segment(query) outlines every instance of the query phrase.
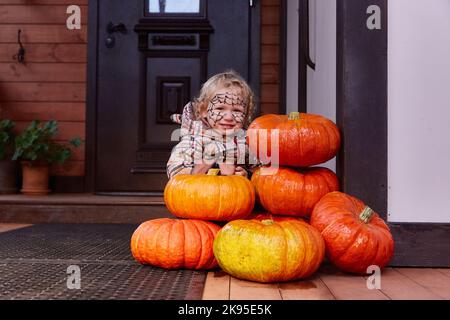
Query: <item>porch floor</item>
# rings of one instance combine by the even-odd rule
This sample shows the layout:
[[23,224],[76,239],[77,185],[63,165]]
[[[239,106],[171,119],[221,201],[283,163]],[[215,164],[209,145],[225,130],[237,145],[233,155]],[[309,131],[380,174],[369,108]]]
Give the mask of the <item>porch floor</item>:
[[[335,300],[351,300],[355,299],[362,300],[443,300],[450,300],[450,268],[386,268],[381,274],[381,289],[371,290],[367,288],[367,277],[345,274],[328,265],[323,265],[319,271],[314,276],[307,280],[284,283],[262,284],[239,280],[232,277],[222,271],[208,272],[203,294],[203,300]],[[0,232],[4,232],[29,226],[29,224],[7,224],[1,223]]]

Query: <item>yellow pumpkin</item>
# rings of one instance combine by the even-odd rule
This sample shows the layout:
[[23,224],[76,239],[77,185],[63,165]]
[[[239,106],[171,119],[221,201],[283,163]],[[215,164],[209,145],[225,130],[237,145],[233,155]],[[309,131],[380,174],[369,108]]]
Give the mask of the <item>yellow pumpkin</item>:
[[303,220],[289,217],[279,217],[259,216],[251,220],[237,220],[226,224],[216,236],[213,248],[215,256],[220,266],[224,271],[237,278],[264,283],[271,282],[287,281],[306,278],[313,274],[318,269],[324,258],[325,250],[325,243],[320,233]]

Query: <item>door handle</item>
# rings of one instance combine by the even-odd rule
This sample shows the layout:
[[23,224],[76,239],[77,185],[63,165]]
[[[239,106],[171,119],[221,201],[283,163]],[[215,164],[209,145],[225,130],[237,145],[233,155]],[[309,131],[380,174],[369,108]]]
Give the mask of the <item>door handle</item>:
[[107,25],[107,31],[109,34],[118,33],[126,34],[127,33],[127,29],[125,25],[126,24],[121,23],[115,24],[111,22]]
[[125,25],[126,24],[121,23],[115,24],[111,22],[109,22],[106,28],[108,35],[105,41],[105,43],[106,47],[110,49],[114,47],[116,42],[115,38],[114,33],[120,33],[125,34],[127,33],[127,29]]

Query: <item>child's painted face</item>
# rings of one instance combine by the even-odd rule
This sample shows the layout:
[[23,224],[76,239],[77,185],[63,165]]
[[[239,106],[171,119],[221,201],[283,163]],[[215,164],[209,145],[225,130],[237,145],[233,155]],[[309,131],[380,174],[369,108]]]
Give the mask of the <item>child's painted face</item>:
[[241,97],[240,91],[233,88],[225,88],[218,91],[214,97],[211,100],[207,108],[206,114],[206,118],[209,124],[212,128],[224,133],[228,130],[236,130],[240,129],[244,126],[246,107],[244,100]]

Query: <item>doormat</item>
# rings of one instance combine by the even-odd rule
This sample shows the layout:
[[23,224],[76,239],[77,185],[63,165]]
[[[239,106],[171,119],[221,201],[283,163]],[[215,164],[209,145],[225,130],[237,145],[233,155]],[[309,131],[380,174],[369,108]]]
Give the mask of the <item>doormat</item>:
[[111,299],[124,300],[196,300],[201,299],[206,278],[206,272],[183,270],[170,271],[150,266],[144,266],[134,261],[130,251],[130,239],[137,225],[106,224],[40,224],[13,231],[0,233],[0,299],[41,300],[107,300]]

